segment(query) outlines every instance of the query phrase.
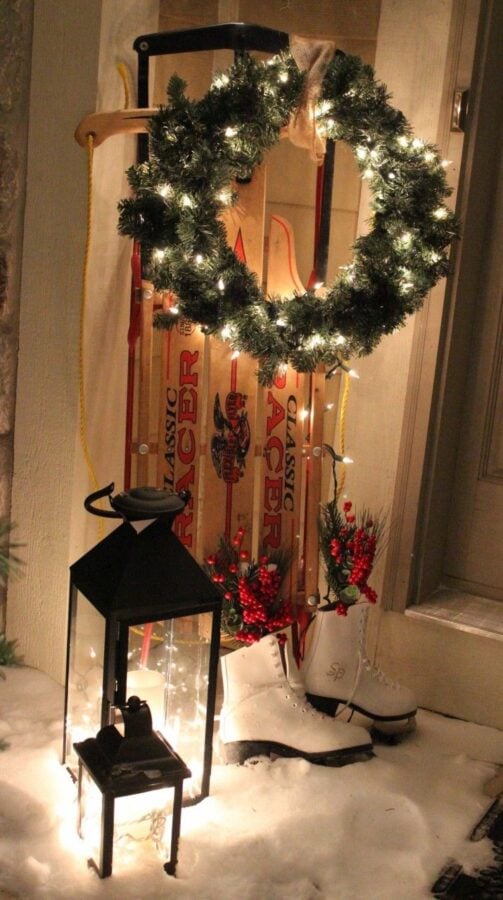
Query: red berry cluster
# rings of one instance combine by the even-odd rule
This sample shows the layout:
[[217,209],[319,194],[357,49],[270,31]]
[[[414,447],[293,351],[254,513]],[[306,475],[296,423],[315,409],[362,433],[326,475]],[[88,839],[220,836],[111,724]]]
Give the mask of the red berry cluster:
[[[357,523],[356,516],[352,511],[352,501],[346,501],[343,506],[343,516],[336,508],[334,504],[328,504],[325,508],[320,528],[320,543],[327,567],[327,581],[336,598],[335,610],[340,615],[347,615],[347,606],[356,601],[359,592],[371,603],[377,602],[377,592],[367,584],[373,568],[381,526],[365,514],[361,517],[361,521]],[[356,588],[357,592],[348,590]]]
[[223,628],[238,641],[249,644],[259,640],[264,635],[286,627],[294,621],[292,604],[280,597],[280,587],[285,573],[271,557],[264,555],[260,557],[258,563],[252,560],[248,551],[241,549],[246,530],[240,527],[230,542],[222,541],[218,552],[207,557],[206,562],[212,581],[221,587],[224,601],[222,614]]

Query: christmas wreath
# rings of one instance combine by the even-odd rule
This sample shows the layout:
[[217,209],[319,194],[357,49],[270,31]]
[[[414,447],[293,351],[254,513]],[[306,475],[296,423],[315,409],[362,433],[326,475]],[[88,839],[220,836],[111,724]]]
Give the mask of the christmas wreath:
[[157,314],[156,326],[170,328],[181,316],[201,325],[206,332],[226,339],[233,349],[246,351],[258,360],[260,383],[270,383],[278,369],[286,364],[301,372],[312,371],[318,363],[336,364],[340,356],[368,355],[383,336],[404,324],[406,316],[418,309],[427,292],[448,269],[447,250],[456,230],[455,218],[443,202],[449,194],[443,163],[434,147],[413,136],[404,115],[389,104],[386,88],[375,80],[372,68],[353,55],[337,55],[326,65],[312,110],[317,134],[350,143],[363,178],[371,185],[373,215],[369,232],[355,241],[353,259],[321,298],[313,289],[289,298],[265,297],[255,276],[228,246],[220,213],[238,198],[232,182],[250,178],[266,151],[278,141],[282,127],[306,109],[307,79],[289,52],[262,62],[244,54],[228,71],[215,77],[207,94],[197,102],[186,98],[184,82],[175,75],[167,89],[169,103],[150,120],[150,160],[127,171],[134,196],[120,202],[119,231],[141,242],[144,273],[157,290],[173,292],[177,300],[169,311]]

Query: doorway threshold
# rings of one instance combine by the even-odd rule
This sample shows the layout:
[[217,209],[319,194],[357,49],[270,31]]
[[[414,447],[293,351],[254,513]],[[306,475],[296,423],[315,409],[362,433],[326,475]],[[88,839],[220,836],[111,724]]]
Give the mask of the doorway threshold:
[[405,612],[408,617],[415,618],[433,620],[455,629],[503,641],[503,603],[450,588],[439,588],[426,600],[419,604],[408,607]]

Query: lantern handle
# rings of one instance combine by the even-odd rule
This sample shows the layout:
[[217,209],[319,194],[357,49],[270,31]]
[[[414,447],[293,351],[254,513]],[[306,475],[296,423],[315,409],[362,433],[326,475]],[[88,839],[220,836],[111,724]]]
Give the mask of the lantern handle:
[[[116,518],[129,522],[163,517],[172,521],[183,509],[192,497],[190,491],[184,489],[178,493],[163,490],[156,487],[139,487],[122,492],[111,498],[115,485],[113,481],[111,484],[88,495],[84,501],[85,510],[100,517]],[[94,506],[93,501],[99,500],[107,496],[113,511],[104,509],[100,506]]]
[[84,502],[85,509],[92,514],[102,517],[117,518],[124,518],[120,513],[110,510],[105,510],[101,508],[95,507],[92,505],[93,501],[98,500],[106,496],[110,497],[114,491],[115,483],[113,482],[107,486],[94,492],[87,496]]

